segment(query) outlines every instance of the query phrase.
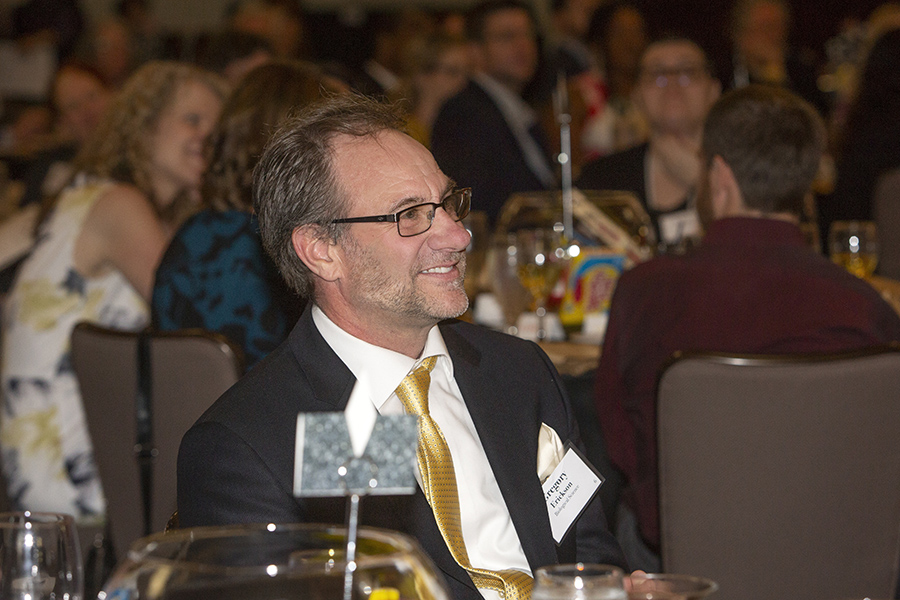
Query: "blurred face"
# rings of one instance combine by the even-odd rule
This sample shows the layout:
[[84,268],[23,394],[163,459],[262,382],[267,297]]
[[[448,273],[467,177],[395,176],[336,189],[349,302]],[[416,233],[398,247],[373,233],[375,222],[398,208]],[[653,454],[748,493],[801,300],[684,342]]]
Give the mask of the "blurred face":
[[[437,209],[431,229],[414,237],[400,237],[396,223],[353,223],[340,241],[342,271],[338,284],[337,301],[357,323],[363,323],[369,331],[419,330],[430,327],[442,319],[458,316],[466,310],[468,303],[463,284],[465,269],[465,250],[471,238],[462,224],[451,219],[443,209]],[[390,214],[417,204],[440,201],[454,188],[453,182],[440,170],[431,154],[420,144],[408,136],[395,131],[386,131],[373,138],[338,138],[335,143],[334,168],[349,205],[348,217]]]
[[152,147],[152,179],[156,196],[164,204],[170,203],[181,190],[198,188],[206,168],[205,143],[221,111],[221,102],[218,96],[204,84],[195,81],[185,83],[176,91],[172,103],[160,115]]
[[281,58],[292,58],[297,56],[302,42],[303,34],[303,23],[296,17],[280,6],[268,6],[263,3],[251,2],[243,5],[240,10],[233,18],[232,25],[235,30],[255,34],[267,40],[271,46],[275,55]]
[[580,39],[586,35],[589,28],[591,17],[598,4],[598,0],[569,0],[563,9],[559,12],[557,21],[558,27],[563,33]]
[[642,59],[638,85],[635,91],[635,100],[646,116],[653,132],[681,135],[696,135],[700,130],[708,109],[719,96],[720,86],[709,74],[703,53],[692,43],[675,41],[655,44],[648,48]]
[[498,11],[488,16],[485,21],[483,39],[477,46],[481,69],[487,74],[516,91],[520,91],[532,78],[537,67],[538,51],[535,31],[528,11],[512,8]]
[[780,5],[761,2],[752,6],[746,16],[737,40],[741,52],[747,61],[753,63],[763,63],[771,61],[781,60],[787,44],[788,32],[788,15]]
[[604,59],[609,68],[627,71],[633,71],[637,69],[640,57],[647,44],[647,38],[645,22],[641,14],[630,7],[621,7],[610,20],[608,28],[608,40],[606,44],[607,55]]
[[76,69],[64,69],[57,78],[54,90],[54,103],[59,113],[60,124],[77,142],[81,143],[85,141],[95,129],[111,101],[111,93],[103,84],[90,74]]
[[426,94],[444,100],[449,98],[461,90],[466,84],[470,71],[470,65],[469,54],[465,46],[459,45],[449,47],[442,52],[434,69],[421,75],[418,85],[421,94]]
[[96,35],[95,44],[95,60],[96,66],[108,82],[122,82],[127,76],[132,63],[131,42],[129,33],[123,24],[114,20],[110,20],[101,25]]

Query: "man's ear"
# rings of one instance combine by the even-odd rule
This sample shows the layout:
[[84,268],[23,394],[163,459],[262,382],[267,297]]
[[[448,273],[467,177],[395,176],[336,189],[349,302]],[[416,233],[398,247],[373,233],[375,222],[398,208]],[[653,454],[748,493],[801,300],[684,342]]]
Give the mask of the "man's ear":
[[313,274],[327,281],[334,281],[340,277],[341,262],[335,242],[328,237],[318,225],[305,225],[295,229],[292,234],[292,245],[295,252]]
[[710,201],[714,219],[743,214],[745,209],[741,192],[731,168],[721,156],[717,155],[713,158],[709,171]]

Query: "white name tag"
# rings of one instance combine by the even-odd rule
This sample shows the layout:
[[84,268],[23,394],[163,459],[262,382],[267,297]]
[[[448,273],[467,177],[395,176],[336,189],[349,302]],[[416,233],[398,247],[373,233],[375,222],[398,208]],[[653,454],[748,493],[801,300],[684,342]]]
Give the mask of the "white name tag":
[[662,214],[658,218],[661,241],[667,244],[676,244],[680,243],[687,238],[694,238],[699,237],[701,230],[701,226],[698,215],[695,209],[685,209],[685,210]]
[[574,448],[570,447],[551,475],[547,478],[542,486],[550,519],[552,533],[556,543],[560,543],[587,505],[598,491],[604,480],[593,468]]

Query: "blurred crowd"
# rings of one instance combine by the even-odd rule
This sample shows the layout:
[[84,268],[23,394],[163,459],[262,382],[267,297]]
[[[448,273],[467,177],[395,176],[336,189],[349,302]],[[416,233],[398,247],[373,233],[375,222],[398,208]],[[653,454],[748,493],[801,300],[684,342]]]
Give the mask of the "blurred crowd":
[[3,81],[0,141],[0,217],[11,219],[28,210],[34,235],[24,249],[3,254],[3,418],[0,435],[9,493],[17,506],[87,515],[102,513],[103,504],[68,356],[68,334],[79,319],[127,329],[200,327],[223,333],[242,348],[249,367],[283,340],[303,305],[283,284],[260,244],[250,191],[253,167],[270,133],[295,109],[330,94],[359,93],[404,103],[408,133],[432,151],[441,167],[458,185],[474,188],[473,205],[493,224],[510,193],[559,188],[560,123],[571,126],[570,161],[581,188],[633,190],[651,217],[661,245],[674,245],[699,231],[693,203],[701,170],[698,155],[705,114],[723,91],[757,82],[791,89],[811,103],[830,124],[829,159],[823,163],[806,219],[826,231],[831,220],[871,218],[877,194],[898,195],[900,160],[900,4],[887,3],[863,20],[848,19],[818,55],[789,45],[792,11],[784,0],[739,0],[734,7],[730,33],[733,52],[723,61],[677,31],[651,31],[638,3],[627,0],[553,0],[542,15],[516,0],[490,0],[465,12],[406,9],[370,17],[363,28],[368,43],[356,40],[327,54],[310,45],[328,43],[327,22],[314,28],[296,0],[242,0],[234,3],[219,31],[177,36],[160,29],[148,0],[120,0],[109,19],[89,24],[77,0],[28,0],[5,16],[4,69],[17,76]]

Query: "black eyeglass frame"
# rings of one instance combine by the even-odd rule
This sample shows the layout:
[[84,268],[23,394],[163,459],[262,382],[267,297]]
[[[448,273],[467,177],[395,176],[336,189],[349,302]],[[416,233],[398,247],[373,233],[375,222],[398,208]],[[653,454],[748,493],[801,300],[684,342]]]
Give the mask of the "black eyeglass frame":
[[[470,212],[472,192],[471,188],[460,188],[453,191],[438,203],[423,203],[411,206],[392,214],[345,218],[332,220],[330,224],[355,223],[396,223],[398,235],[402,237],[414,237],[428,231],[432,226],[437,209],[442,207],[449,216],[450,212],[445,205],[455,196],[462,196],[457,207],[455,221],[459,222]],[[434,207],[428,227],[423,230],[413,234],[403,234],[400,230],[400,218],[403,213],[421,208],[426,206]]]

